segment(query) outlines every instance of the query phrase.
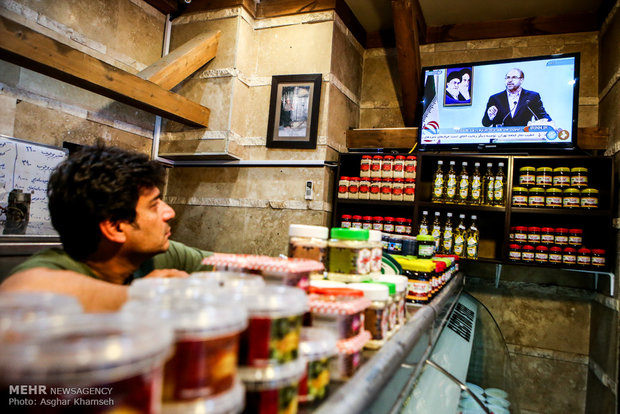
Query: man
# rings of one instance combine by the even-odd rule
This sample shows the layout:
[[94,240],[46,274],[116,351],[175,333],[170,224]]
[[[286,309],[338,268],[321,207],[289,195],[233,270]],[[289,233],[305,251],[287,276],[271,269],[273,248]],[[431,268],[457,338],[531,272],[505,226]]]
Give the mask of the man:
[[522,84],[524,80],[524,75],[523,71],[517,68],[513,68],[507,73],[505,78],[506,90],[493,95],[489,98],[482,121],[483,126],[489,127],[506,126],[524,126],[534,124],[545,124],[551,122],[551,118],[545,111],[540,95],[536,92],[527,90],[522,88]]
[[466,102],[471,100],[470,88],[471,80],[471,70],[467,68],[463,68],[459,73],[460,77],[459,91],[461,95]]
[[0,290],[19,290],[50,291],[77,296],[87,311],[117,310],[127,298],[126,284],[139,277],[183,277],[194,271],[207,270],[200,262],[209,253],[168,240],[171,234],[169,222],[175,215],[174,210],[162,200],[160,189],[164,182],[164,168],[144,155],[112,147],[86,147],[72,155],[54,170],[48,184],[49,209],[52,223],[60,236],[64,249],[49,249],[39,252],[11,271],[12,275],[0,286]]
[[459,89],[460,81],[460,75],[458,71],[454,71],[447,75],[446,83],[446,87],[445,104],[452,104],[461,103],[466,100],[460,93]]

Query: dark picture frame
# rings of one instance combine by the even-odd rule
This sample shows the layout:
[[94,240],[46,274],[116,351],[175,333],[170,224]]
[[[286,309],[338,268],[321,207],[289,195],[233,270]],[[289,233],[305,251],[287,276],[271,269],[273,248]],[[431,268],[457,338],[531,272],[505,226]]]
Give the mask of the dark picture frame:
[[[467,106],[472,105],[473,97],[473,70],[471,66],[466,66],[464,67],[460,67],[448,68],[445,72],[445,80],[446,90],[444,90],[444,106]],[[456,98],[450,95],[448,91],[450,87],[449,84],[453,77],[456,77],[459,81],[459,86],[458,94]],[[469,83],[469,87],[465,89],[467,93],[463,93],[462,88],[463,88],[462,81],[464,75],[468,75]]]
[[273,148],[314,149],[317,142],[318,120],[322,78],[322,74],[304,74],[302,75],[278,75],[272,77],[270,104],[266,147]]

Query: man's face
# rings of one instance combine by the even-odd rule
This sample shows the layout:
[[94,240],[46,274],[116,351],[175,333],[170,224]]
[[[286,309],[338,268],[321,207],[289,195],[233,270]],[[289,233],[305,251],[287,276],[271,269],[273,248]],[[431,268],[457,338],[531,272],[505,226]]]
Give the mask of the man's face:
[[460,81],[456,78],[455,78],[453,79],[452,79],[448,82],[446,87],[448,91],[452,93],[453,95],[457,95],[458,93]]
[[505,79],[507,90],[512,92],[516,92],[521,86],[523,79],[521,73],[514,69],[509,71],[506,75]]
[[152,255],[164,252],[169,248],[170,226],[167,222],[173,218],[175,214],[174,210],[162,200],[160,190],[156,187],[141,190],[136,209],[136,220],[126,227],[127,240],[124,246],[128,252]]
[[463,74],[460,86],[461,89],[466,89],[466,91],[469,87],[470,79],[470,75],[466,73],[464,74]]

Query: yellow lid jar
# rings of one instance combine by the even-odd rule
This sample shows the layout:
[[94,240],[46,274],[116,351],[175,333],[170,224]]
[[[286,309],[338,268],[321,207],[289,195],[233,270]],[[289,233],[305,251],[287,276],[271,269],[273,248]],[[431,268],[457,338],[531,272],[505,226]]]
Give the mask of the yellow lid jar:
[[548,188],[545,192],[545,206],[553,208],[561,208],[563,205],[563,197],[562,190],[558,188],[552,188]]
[[512,192],[512,206],[519,207],[528,207],[528,189],[524,187],[513,187]]
[[557,167],[553,169],[553,186],[561,188],[568,187],[570,186],[570,177],[571,179],[570,170],[568,167]]
[[580,191],[576,188],[571,188],[564,189],[563,194],[563,208],[580,208]]
[[536,168],[531,166],[524,166],[519,169],[519,186],[528,188],[534,186],[536,183]]
[[583,208],[589,209],[598,208],[599,196],[599,190],[592,188],[586,188],[581,191],[580,205]]
[[536,169],[536,186],[546,188],[552,186],[553,182],[552,168],[548,167],[540,167]]
[[571,187],[582,188],[586,188],[588,185],[588,169],[584,167],[575,167],[571,169]]

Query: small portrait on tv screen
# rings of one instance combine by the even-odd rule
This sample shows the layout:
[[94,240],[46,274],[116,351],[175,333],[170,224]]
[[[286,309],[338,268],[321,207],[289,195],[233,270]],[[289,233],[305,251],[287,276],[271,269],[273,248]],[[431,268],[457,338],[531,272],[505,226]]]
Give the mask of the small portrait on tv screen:
[[445,82],[446,88],[444,96],[444,106],[453,106],[472,105],[472,96],[473,74],[472,67],[461,67],[459,68],[448,68],[445,73],[446,77]]

